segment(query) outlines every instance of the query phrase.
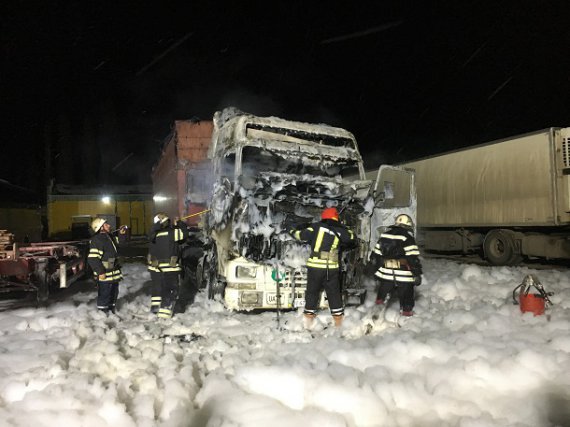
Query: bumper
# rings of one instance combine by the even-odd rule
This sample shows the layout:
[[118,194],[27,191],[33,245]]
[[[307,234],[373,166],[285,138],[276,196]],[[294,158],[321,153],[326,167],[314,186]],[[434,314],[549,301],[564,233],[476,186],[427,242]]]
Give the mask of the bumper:
[[[227,307],[234,310],[275,309],[295,309],[305,307],[305,294],[307,283],[307,271],[305,266],[296,268],[280,267],[254,263],[241,257],[228,262],[225,273],[226,281],[224,300]],[[322,308],[329,308],[324,294],[320,304]]]

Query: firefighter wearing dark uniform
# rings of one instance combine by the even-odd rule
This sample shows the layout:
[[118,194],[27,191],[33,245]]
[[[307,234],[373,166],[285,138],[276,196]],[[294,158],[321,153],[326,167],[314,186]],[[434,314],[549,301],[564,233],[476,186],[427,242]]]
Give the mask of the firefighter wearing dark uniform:
[[408,215],[402,214],[397,216],[395,223],[382,233],[371,255],[371,261],[376,269],[375,276],[379,281],[376,304],[384,304],[388,295],[393,292],[397,293],[399,299],[401,314],[405,316],[412,316],[415,303],[415,287],[421,284],[422,267],[419,258],[420,253],[413,234],[413,224],[411,219]]
[[[93,271],[98,291],[97,304],[97,308],[106,313],[110,312],[115,313],[119,289],[119,283],[123,278],[118,260],[118,249],[119,242],[116,236],[112,236],[110,224],[103,218],[97,218],[92,221],[91,227],[94,233],[90,241],[90,248],[87,261]],[[125,229],[124,225],[121,230]]]
[[317,313],[320,293],[324,288],[328,301],[330,310],[336,327],[341,327],[344,314],[344,309],[340,287],[339,268],[339,250],[341,246],[348,247],[354,246],[356,242],[353,232],[339,222],[339,215],[336,208],[327,208],[322,213],[320,222],[312,224],[305,228],[291,230],[290,233],[298,240],[308,242],[311,247],[311,254],[307,261],[308,280],[305,298],[304,321],[305,328],[309,329]]
[[157,314],[159,318],[172,318],[174,306],[178,296],[179,282],[179,278],[181,271],[180,256],[180,244],[186,240],[188,236],[188,230],[186,224],[179,220],[173,227],[170,223],[169,217],[163,213],[159,213],[154,218],[154,222],[149,235],[148,269],[152,280],[151,311]]

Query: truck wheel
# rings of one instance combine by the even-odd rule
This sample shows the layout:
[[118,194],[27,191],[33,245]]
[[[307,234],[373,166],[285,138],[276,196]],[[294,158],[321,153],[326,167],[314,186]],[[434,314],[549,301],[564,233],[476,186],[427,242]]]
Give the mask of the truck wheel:
[[523,255],[516,253],[515,252],[509,261],[508,260],[508,265],[514,266],[518,265],[522,262],[524,258]]
[[196,269],[193,269],[189,266],[183,264],[183,273],[181,276],[181,288],[188,289],[192,291],[198,291],[198,282],[196,273]]
[[208,299],[214,299],[217,295],[221,295],[225,287],[218,281],[217,266],[217,253],[216,248],[214,245],[211,249],[201,261],[201,282],[200,287],[207,288]]
[[206,284],[205,282],[204,284],[204,276],[203,272],[204,264],[204,258],[201,258],[198,263],[196,269],[196,287],[200,290],[205,288]]
[[208,298],[212,300],[220,298],[221,299],[225,298],[224,297],[225,285],[222,281],[214,280],[209,284],[208,289]]
[[506,232],[502,230],[492,230],[486,235],[483,246],[485,256],[491,264],[499,266],[504,265],[509,265],[518,258],[514,250],[514,243],[512,237]]

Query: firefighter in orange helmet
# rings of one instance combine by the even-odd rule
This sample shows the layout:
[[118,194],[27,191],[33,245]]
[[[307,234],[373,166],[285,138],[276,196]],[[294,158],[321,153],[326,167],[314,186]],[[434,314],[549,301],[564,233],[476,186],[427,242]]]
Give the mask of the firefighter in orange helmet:
[[290,230],[290,233],[295,239],[309,243],[311,247],[311,254],[307,261],[308,279],[305,301],[304,316],[304,327],[309,330],[317,313],[320,292],[324,289],[327,296],[330,310],[336,327],[341,327],[344,315],[344,308],[340,286],[340,276],[339,251],[341,247],[351,247],[357,245],[354,233],[339,221],[339,213],[335,207],[330,207],[323,210],[320,221],[299,229]]

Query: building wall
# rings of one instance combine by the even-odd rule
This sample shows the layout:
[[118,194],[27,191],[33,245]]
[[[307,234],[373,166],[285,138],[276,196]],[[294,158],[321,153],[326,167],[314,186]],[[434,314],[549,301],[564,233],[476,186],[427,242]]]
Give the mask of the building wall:
[[[160,199],[155,200],[155,212],[163,211],[173,218],[186,216],[204,210],[212,187],[211,176],[211,165],[207,158],[208,149],[211,142],[213,127],[213,121],[201,121],[177,120],[175,124],[175,130],[170,139],[164,147],[160,158],[152,173],[153,189],[155,196],[160,196]],[[200,222],[200,215],[187,219],[187,224],[196,225]]]
[[199,162],[204,161],[207,157],[207,152],[211,141],[213,129],[213,121],[207,121],[193,122],[189,121],[175,121],[177,136],[177,156],[180,161]]
[[97,199],[100,196],[49,196],[47,207],[47,213],[49,237],[54,238],[71,238],[72,220],[73,216],[87,215],[93,218],[100,214],[117,215],[119,225],[128,225],[131,229],[132,235],[142,235],[147,233],[152,223],[153,208],[153,204],[151,196],[141,196],[138,200],[133,196],[128,196],[129,200],[121,200],[117,197],[109,203],[105,203]]

